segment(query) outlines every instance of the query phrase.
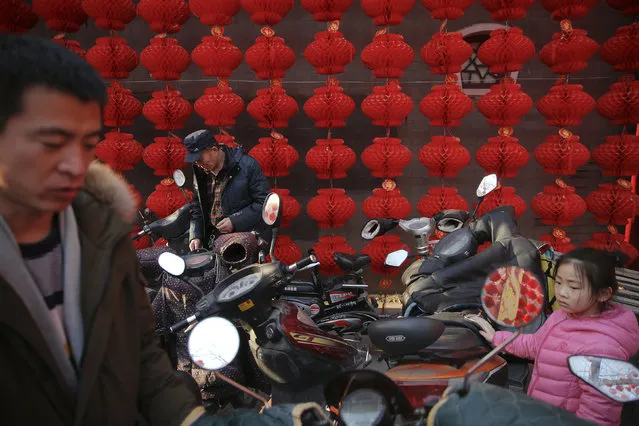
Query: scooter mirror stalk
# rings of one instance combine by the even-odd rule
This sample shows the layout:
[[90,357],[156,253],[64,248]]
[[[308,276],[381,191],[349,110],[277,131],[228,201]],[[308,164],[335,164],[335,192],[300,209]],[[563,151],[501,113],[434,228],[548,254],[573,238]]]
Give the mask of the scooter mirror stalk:
[[593,356],[580,356],[572,356],[568,358],[569,368],[574,375],[614,401],[623,403],[639,400],[639,368],[628,362],[616,359]]
[[276,262],[275,254],[274,254],[279,225],[282,217],[282,204],[280,196],[276,193],[271,192],[267,196],[264,202],[262,212],[262,219],[265,224],[272,227],[272,233],[271,244],[269,250],[269,255],[272,262]]

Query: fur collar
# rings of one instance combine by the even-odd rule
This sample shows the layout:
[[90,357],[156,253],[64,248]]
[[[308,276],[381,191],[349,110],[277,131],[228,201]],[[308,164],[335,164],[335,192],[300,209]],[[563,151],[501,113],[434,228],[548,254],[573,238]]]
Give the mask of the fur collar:
[[138,201],[130,188],[128,183],[123,176],[117,173],[105,164],[95,161],[89,166],[84,184],[84,189],[92,195],[99,201],[109,205],[118,216],[126,223],[131,224],[135,221],[138,207]]

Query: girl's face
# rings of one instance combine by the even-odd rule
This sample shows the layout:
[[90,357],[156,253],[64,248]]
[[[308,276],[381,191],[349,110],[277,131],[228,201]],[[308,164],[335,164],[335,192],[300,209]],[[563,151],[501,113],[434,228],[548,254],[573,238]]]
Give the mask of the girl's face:
[[562,310],[570,314],[578,316],[587,315],[592,315],[600,312],[600,303],[608,300],[611,296],[611,289],[609,288],[599,292],[598,296],[592,294],[589,283],[585,282],[586,278],[579,274],[573,262],[566,262],[561,264],[557,271],[555,279],[555,295]]

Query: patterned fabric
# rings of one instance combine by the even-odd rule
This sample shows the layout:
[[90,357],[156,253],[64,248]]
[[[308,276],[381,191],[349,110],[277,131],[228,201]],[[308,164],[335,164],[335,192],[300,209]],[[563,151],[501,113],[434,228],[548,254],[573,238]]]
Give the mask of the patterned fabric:
[[213,226],[214,227],[224,216],[222,205],[222,194],[229,180],[229,174],[225,170],[221,170],[217,176],[212,176],[209,185],[209,189],[208,193],[211,201],[210,221]]

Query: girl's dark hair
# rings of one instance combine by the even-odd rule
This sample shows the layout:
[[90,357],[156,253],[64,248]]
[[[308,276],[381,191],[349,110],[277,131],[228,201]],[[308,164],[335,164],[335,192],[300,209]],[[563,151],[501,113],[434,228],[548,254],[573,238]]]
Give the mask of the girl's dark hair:
[[615,268],[622,261],[617,253],[612,253],[590,248],[578,248],[567,253],[560,257],[556,264],[555,271],[555,275],[561,265],[565,263],[572,263],[580,279],[588,285],[591,291],[592,296],[596,297],[601,290],[611,287],[613,296],[617,292],[618,288],[615,272]]

